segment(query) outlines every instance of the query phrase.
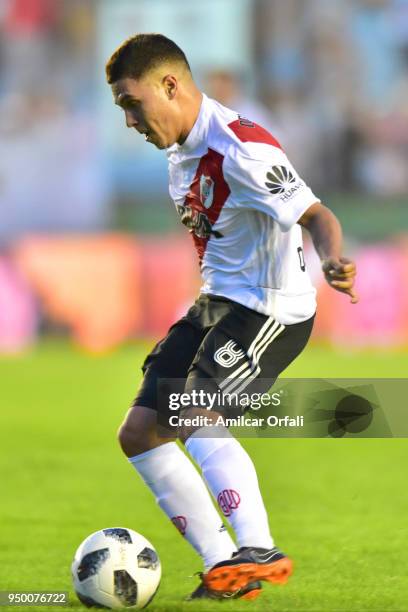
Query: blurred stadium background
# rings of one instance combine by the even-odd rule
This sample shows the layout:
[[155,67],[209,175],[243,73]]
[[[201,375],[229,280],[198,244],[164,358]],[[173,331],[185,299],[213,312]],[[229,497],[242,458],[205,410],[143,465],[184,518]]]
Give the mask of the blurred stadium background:
[[47,335],[68,336],[90,351],[103,351],[133,338],[154,338],[164,333],[197,294],[199,282],[197,261],[188,236],[179,222],[168,195],[166,157],[126,128],[121,111],[114,106],[104,78],[104,61],[125,37],[137,31],[160,31],[172,38],[185,50],[199,84],[207,93],[269,127],[280,140],[300,174],[339,216],[346,232],[346,252],[358,260],[360,304],[351,308],[347,299],[324,287],[317,260],[309,248],[308,265],[319,291],[319,309],[314,341],[323,340],[335,347],[353,346],[381,349],[408,345],[408,106],[408,4],[406,0],[307,0],[210,0],[188,3],[176,0],[0,0],[0,353],[19,353]]

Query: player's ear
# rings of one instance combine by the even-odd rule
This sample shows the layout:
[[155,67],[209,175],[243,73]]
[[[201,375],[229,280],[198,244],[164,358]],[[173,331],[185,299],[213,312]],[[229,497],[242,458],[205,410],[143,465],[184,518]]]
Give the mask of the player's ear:
[[170,74],[163,77],[163,84],[165,91],[166,95],[170,101],[171,100],[175,97],[177,90],[177,79],[172,75]]

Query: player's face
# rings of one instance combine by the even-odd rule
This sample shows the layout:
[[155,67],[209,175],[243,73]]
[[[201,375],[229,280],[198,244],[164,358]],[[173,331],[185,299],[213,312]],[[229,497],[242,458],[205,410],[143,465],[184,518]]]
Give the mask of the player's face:
[[151,143],[160,149],[167,148],[175,143],[179,137],[179,118],[177,112],[177,105],[172,104],[173,97],[169,96],[168,84],[158,79],[153,75],[148,75],[141,79],[123,78],[113,84],[112,89],[115,101],[124,111],[127,127],[136,129],[139,133],[144,135],[146,141]]

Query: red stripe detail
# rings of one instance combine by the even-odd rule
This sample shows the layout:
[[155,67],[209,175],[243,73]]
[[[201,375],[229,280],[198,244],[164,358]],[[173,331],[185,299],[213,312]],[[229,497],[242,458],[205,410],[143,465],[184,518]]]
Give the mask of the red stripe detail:
[[[184,204],[192,209],[195,214],[201,213],[206,215],[212,227],[217,220],[221,212],[223,206],[230,194],[230,189],[224,178],[222,167],[224,156],[209,148],[208,152],[201,158],[195,175],[185,199]],[[210,207],[206,208],[201,201],[200,186],[200,180],[203,175],[210,178],[214,183],[213,201]],[[192,231],[193,240],[201,262],[205,252],[209,238],[200,238]],[[211,239],[218,240],[214,235]]]
[[237,120],[227,125],[242,142],[251,142],[269,144],[278,148],[282,148],[279,142],[265,129],[257,124],[244,119],[237,119]]

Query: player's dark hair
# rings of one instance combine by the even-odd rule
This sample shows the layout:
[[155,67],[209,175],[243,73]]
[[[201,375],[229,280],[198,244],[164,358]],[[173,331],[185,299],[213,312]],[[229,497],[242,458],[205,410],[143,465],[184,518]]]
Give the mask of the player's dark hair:
[[166,62],[173,61],[183,63],[191,73],[190,67],[184,52],[171,40],[161,34],[152,33],[135,35],[126,40],[111,56],[106,65],[106,75],[107,81],[110,85],[122,78],[132,78],[137,80],[149,71]]

